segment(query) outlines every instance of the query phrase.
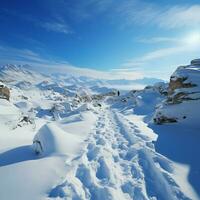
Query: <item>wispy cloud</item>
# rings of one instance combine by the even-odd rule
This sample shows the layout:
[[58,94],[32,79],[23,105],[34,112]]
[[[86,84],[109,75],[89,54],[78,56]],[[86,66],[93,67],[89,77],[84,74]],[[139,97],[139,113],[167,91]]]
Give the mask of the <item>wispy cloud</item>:
[[[200,26],[200,4],[188,4],[186,5],[182,3],[176,4],[171,5],[173,6],[166,5],[162,6],[153,2],[146,1],[132,0],[117,1],[111,0],[93,0],[81,1],[78,3],[72,3],[72,1],[58,1],[55,6],[55,2],[53,0],[44,0],[42,3],[49,12],[49,14],[51,17],[51,21],[45,21],[45,18],[40,19],[36,16],[32,16],[29,14],[17,13],[11,10],[2,10],[7,14],[26,20],[30,21],[35,24],[39,24],[40,25],[47,30],[67,34],[71,33],[72,29],[66,20],[67,18],[73,21],[82,21],[90,19],[100,14],[104,15],[104,17],[108,17],[110,22],[112,21],[118,25],[125,27],[127,26],[138,25],[142,26],[145,25],[150,25],[159,27],[167,29],[189,27],[196,27]],[[61,21],[57,19],[63,19]]]
[[155,50],[148,52],[142,56],[134,58],[125,62],[122,66],[126,67],[141,66],[145,65],[145,64],[150,62],[151,61],[157,61],[163,58],[169,58],[170,56],[174,56],[183,55],[187,53],[195,52],[199,52],[200,50],[200,48],[199,47],[195,47],[195,48],[191,46],[183,45],[178,45],[180,46],[176,46],[165,48],[163,48]]
[[200,25],[200,4],[196,4],[198,5],[182,6],[174,6],[165,11],[163,14],[161,14],[159,18],[157,18],[156,22],[158,23],[160,27],[167,28],[172,28],[191,27],[199,27]]
[[187,5],[179,4],[171,6],[162,6],[162,7],[157,4],[143,1],[132,0],[127,0],[122,2],[121,1],[115,9],[115,15],[116,13],[120,17],[123,22],[123,26],[130,25],[150,25],[157,26],[161,28],[170,29],[175,28],[192,27],[196,27],[200,26],[200,4],[191,5]]
[[151,52],[147,53],[139,58],[135,59],[143,62],[144,62],[156,59],[159,59],[164,57],[168,57],[168,56],[180,53],[187,51],[188,50],[186,50],[181,46],[177,46],[179,47],[172,47],[159,49]]
[[152,21],[159,15],[160,11],[157,7],[157,6],[151,3],[152,4],[144,2],[146,1],[130,0],[125,0],[127,1],[122,1],[116,4],[114,8],[114,14],[113,19],[115,19],[117,14],[118,17],[120,17],[121,21],[123,24],[123,26],[131,25],[135,24],[139,25],[143,25]]
[[[80,1],[77,3],[73,3],[73,1],[59,1],[55,4],[54,0],[45,0],[40,3],[49,11],[49,15],[52,20],[50,21],[45,21],[45,18],[40,19],[36,16],[32,16],[29,14],[20,13],[16,13],[16,11],[8,10],[0,10],[5,13],[21,19],[30,21],[36,24],[41,21],[40,26],[46,29],[46,30],[64,33],[67,34],[71,32],[71,28],[66,20],[68,18],[73,21],[78,21],[78,22],[90,19],[100,14],[104,15],[104,17],[108,17],[110,22],[113,22],[124,27],[128,26],[137,25],[143,26],[144,25],[150,25],[159,27],[167,29],[189,27],[200,27],[200,4],[186,4],[180,3],[171,5],[163,5],[157,4],[152,1],[126,0],[121,1],[107,0],[94,0]],[[57,20],[62,18],[62,21]]]
[[48,31],[60,32],[61,33],[68,34],[72,33],[72,31],[70,27],[65,23],[57,22],[42,22],[44,23],[40,23],[40,26],[44,28]]
[[[133,69],[135,68],[141,70],[145,76],[158,77],[162,77],[163,79],[167,79],[170,75],[176,68],[178,66],[184,63],[186,64],[192,60],[192,59],[197,58],[199,57],[200,47],[199,45],[200,41],[200,33],[196,32],[197,33],[194,32],[184,37],[176,38],[169,38],[170,41],[171,40],[175,40],[175,42],[170,42],[170,44],[163,48],[154,49],[145,53],[142,55],[133,57],[133,58],[128,60],[122,64],[120,69],[123,68],[127,69],[128,68]],[[161,40],[157,40],[157,38],[150,40],[152,42],[158,42]],[[168,40],[168,38],[160,39],[165,41]]]
[[60,16],[56,15],[52,17],[51,16],[51,20],[47,20],[42,18],[38,18],[37,16],[34,16],[30,14],[26,13],[19,13],[15,11],[11,10],[3,9],[0,11],[7,15],[14,16],[12,17],[18,18],[21,20],[27,21],[34,25],[34,26],[42,28],[50,32],[50,31],[59,33],[68,34],[73,33],[73,31],[72,29],[66,21],[66,20],[63,19],[63,16]]
[[153,37],[149,38],[139,38],[135,41],[142,43],[148,44],[163,43],[171,43],[180,42],[180,38],[166,37]]

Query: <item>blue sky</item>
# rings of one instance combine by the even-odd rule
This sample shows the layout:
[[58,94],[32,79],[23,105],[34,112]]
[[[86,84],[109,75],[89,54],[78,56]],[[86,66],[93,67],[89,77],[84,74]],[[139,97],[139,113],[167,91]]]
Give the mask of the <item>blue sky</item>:
[[64,72],[79,73],[83,75],[89,75],[93,77],[115,79],[123,78],[130,79],[134,79],[144,77],[154,77],[167,79],[178,65],[188,64],[190,60],[200,56],[200,3],[196,0],[186,0],[178,1],[170,0],[166,1],[162,0],[149,1],[133,0],[34,0],[7,0],[0,2],[0,22],[1,26],[0,37],[0,64],[12,63],[17,64],[28,64],[33,66],[40,70],[54,72]]

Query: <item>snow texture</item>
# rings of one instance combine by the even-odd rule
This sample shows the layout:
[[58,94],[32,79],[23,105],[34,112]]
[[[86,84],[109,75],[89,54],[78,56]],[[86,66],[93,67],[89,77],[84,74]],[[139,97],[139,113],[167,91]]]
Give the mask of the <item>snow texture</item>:
[[[30,70],[28,66],[8,65],[0,68],[0,78],[5,86],[10,87],[11,94],[10,101],[0,98],[0,200],[38,200],[42,199],[103,200],[128,200],[132,199],[141,200],[200,200],[200,172],[199,145],[200,137],[198,132],[199,128],[199,99],[191,100],[172,105],[166,104],[168,96],[168,83],[160,83],[137,90],[123,91],[118,88],[113,89],[112,85],[131,85],[126,80],[110,81],[102,81],[84,77],[73,77],[69,75],[54,74],[48,77]],[[196,87],[186,88],[179,88],[178,93],[181,89],[189,93],[199,91],[199,60],[188,66],[179,68],[172,76],[172,81],[179,77],[187,76],[187,82],[196,84]],[[168,114],[179,119],[186,114],[186,119],[177,121],[177,123],[158,125],[151,120],[155,117],[155,111]],[[119,97],[116,92],[120,91]]]

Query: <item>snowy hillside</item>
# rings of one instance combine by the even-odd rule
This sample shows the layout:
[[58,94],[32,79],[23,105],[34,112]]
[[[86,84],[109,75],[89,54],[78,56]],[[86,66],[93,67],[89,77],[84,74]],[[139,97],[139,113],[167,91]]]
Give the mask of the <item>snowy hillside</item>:
[[36,71],[27,70],[28,66],[28,65],[17,65],[7,64],[9,65],[0,66],[0,80],[4,80],[6,82],[15,82],[26,81],[30,81],[32,83],[36,83],[38,81],[45,80],[43,79],[47,77],[45,77],[39,73],[35,72]]
[[[178,68],[172,76],[169,83],[159,82],[138,90],[133,87],[129,90],[124,88],[139,84],[141,80],[134,81],[118,80],[98,80],[86,77],[76,77],[66,74],[54,74],[46,76],[32,70],[27,66],[8,65],[0,67],[0,196],[0,200],[39,200],[43,199],[104,200],[128,200],[132,199],[141,200],[200,200],[200,161],[199,157],[200,151],[199,146],[200,142],[199,127],[199,98],[200,76],[199,71],[200,65],[199,60],[194,60],[190,65]],[[119,88],[122,84],[124,89]],[[156,81],[144,79],[146,81]]]

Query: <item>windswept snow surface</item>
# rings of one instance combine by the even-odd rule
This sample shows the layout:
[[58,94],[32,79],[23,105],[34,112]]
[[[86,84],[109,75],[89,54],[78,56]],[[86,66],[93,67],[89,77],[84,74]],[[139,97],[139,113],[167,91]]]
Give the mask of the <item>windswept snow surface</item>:
[[[78,88],[73,85],[68,86],[56,83],[48,78],[48,81],[39,80],[29,83],[15,80],[6,84],[12,89],[10,102],[4,99],[0,99],[0,200],[52,200],[56,199],[89,200],[128,200],[132,199],[139,200],[198,200],[200,192],[200,181],[199,137],[195,130],[186,129],[183,124],[158,126],[151,124],[149,120],[156,106],[164,97],[153,87],[137,92],[132,92],[118,96],[107,97],[96,100],[91,100],[92,88]],[[81,95],[91,97],[86,100],[81,99]],[[11,69],[19,73],[15,67]],[[20,72],[21,75],[28,72]],[[70,80],[76,82],[76,79]],[[6,72],[10,75],[13,73]]]
[[[139,117],[132,115],[125,115],[106,106],[93,113],[88,111],[82,116],[71,116],[72,119],[65,118],[60,121],[45,125],[38,131],[38,139],[42,140],[46,152],[38,156],[34,154],[30,146],[31,142],[26,134],[30,134],[27,129],[9,133],[1,135],[12,141],[16,139],[16,144],[12,146],[9,144],[2,149],[0,157],[1,161],[0,176],[2,181],[0,183],[0,195],[1,199],[164,199],[198,199],[194,191],[186,191],[192,188],[186,179],[183,187],[179,187],[177,179],[188,175],[184,172],[175,174],[176,167],[172,161],[155,151],[154,145],[157,135],[150,129],[146,125]],[[4,135],[10,133],[9,137]]]

